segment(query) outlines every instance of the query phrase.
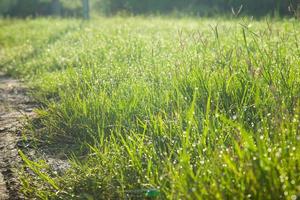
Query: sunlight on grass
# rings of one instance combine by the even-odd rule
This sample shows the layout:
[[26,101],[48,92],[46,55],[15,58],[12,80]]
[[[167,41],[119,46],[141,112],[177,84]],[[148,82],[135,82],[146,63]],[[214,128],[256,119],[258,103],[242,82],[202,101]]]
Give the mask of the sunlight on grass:
[[[63,141],[74,143],[79,147],[71,158],[72,167],[63,175],[52,175],[50,185],[45,183],[45,179],[27,175],[30,187],[25,184],[23,190],[28,197],[63,199],[106,199],[145,198],[127,191],[156,191],[159,199],[292,199],[300,194],[299,155],[300,73],[299,23],[288,21],[252,21],[248,19],[172,19],[135,17],[123,19],[115,17],[99,19],[84,23],[74,20],[54,20],[40,19],[23,22],[19,21],[1,26],[0,35],[1,46],[0,67],[8,73],[29,80],[37,92],[32,95],[45,106],[40,121],[52,143],[63,145]],[[17,34],[20,29],[24,34]]]

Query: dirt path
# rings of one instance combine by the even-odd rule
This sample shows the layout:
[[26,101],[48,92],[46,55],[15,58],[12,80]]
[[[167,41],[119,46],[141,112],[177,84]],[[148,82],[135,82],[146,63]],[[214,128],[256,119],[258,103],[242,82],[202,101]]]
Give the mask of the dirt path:
[[18,165],[22,162],[18,155],[18,149],[17,145],[21,135],[23,124],[25,118],[34,116],[33,110],[34,104],[26,95],[26,89],[22,83],[14,79],[7,77],[0,73],[0,200],[13,199],[23,199],[18,192],[19,185],[17,180],[16,171]]

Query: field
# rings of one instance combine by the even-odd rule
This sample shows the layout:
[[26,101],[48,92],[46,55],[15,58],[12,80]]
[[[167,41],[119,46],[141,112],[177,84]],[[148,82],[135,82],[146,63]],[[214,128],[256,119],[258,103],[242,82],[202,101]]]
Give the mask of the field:
[[25,170],[20,176],[22,191],[28,198],[49,199],[259,199],[288,199],[295,200],[300,197],[300,118],[300,25],[298,21],[285,20],[217,19],[186,18],[180,19],[153,17],[133,17],[123,18],[97,18],[86,23],[75,19],[57,20],[53,19],[0,20],[0,70],[11,76],[24,80],[32,90],[31,95],[39,104],[38,117],[28,129],[37,141],[42,141],[38,148],[55,149],[55,154],[62,154],[69,159],[70,167],[62,173],[52,170],[42,158],[34,159],[19,151],[31,173]]

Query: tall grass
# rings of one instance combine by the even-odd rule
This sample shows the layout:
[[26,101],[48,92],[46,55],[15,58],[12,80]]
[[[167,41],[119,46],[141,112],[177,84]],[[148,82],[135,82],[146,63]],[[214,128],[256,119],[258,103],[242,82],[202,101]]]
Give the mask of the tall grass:
[[[102,18],[86,23],[68,20],[63,21],[39,19],[24,22],[16,21],[11,25],[1,20],[0,40],[2,45],[1,68],[13,75],[27,78],[36,90],[35,96],[45,107],[40,111],[40,122],[45,128],[44,134],[48,136],[50,141],[59,145],[70,143],[78,147],[70,157],[71,167],[64,175],[46,174],[43,165],[33,164],[23,155],[36,171],[38,166],[43,173],[36,173],[37,177],[25,175],[23,191],[29,198],[56,199],[146,199],[144,190],[153,189],[161,191],[158,199],[295,199],[300,195],[299,155],[300,73],[299,24],[288,21],[217,20],[141,18],[130,18]],[[17,32],[20,28],[24,30],[21,34]]]

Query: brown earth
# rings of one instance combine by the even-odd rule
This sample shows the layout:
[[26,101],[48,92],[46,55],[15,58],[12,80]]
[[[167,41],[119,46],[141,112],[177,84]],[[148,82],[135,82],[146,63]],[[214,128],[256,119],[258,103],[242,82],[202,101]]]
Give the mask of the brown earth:
[[21,165],[21,159],[18,154],[18,143],[21,139],[22,132],[26,118],[30,118],[34,116],[33,110],[35,105],[26,94],[26,88],[22,82],[16,80],[6,76],[0,73],[0,200],[13,199],[25,199],[19,192],[19,185],[17,177],[17,170]]

